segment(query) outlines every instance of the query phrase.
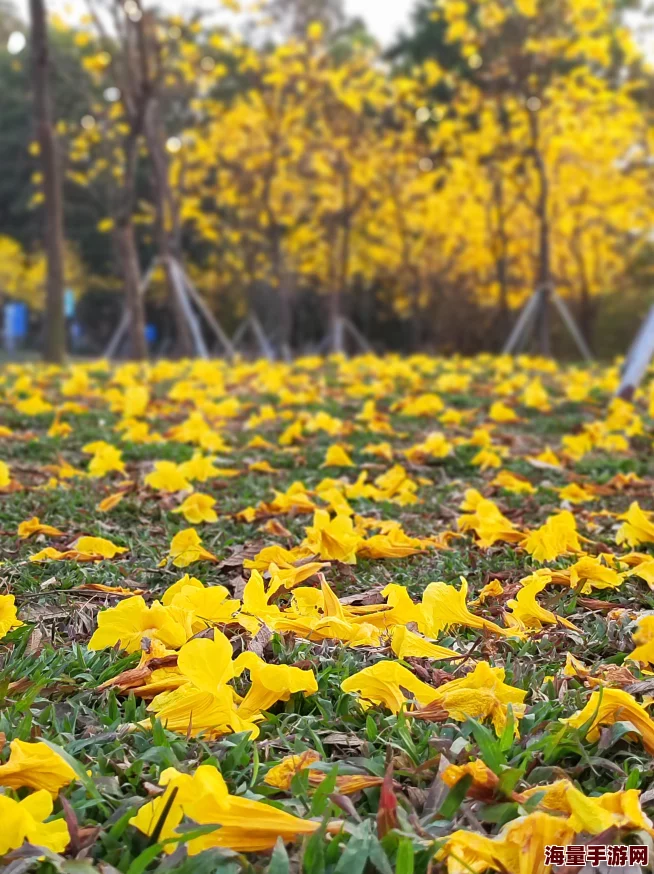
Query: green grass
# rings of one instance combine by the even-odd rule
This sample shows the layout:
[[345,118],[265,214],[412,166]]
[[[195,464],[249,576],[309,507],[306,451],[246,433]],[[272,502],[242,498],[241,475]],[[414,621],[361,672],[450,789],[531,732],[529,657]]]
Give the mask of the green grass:
[[[548,586],[538,601],[579,626],[579,635],[552,626],[524,640],[497,638],[457,626],[438,641],[506,669],[506,682],[529,692],[519,737],[507,731],[500,737],[474,721],[426,723],[377,708],[365,711],[341,687],[342,680],[390,653],[369,648],[351,649],[337,642],[309,643],[276,634],[266,652],[266,660],[282,664],[310,661],[318,679],[318,694],[277,704],[262,723],[258,739],[236,734],[212,741],[172,734],[155,721],[150,731],[129,732],[126,726],[148,717],[143,700],[97,690],[103,682],[138,663],[138,655],[126,656],[117,649],[93,653],[86,648],[99,611],[117,602],[111,595],[79,589],[85,582],[139,588],[156,598],[185,571],[159,566],[175,533],[189,525],[169,511],[179,503],[142,487],[152,460],[189,460],[194,447],[169,440],[150,444],[123,444],[114,429],[120,415],[108,411],[102,393],[109,383],[103,375],[93,396],[72,399],[89,405],[85,413],[61,415],[74,429],[67,439],[46,437],[54,413],[29,418],[15,411],[14,374],[6,375],[1,420],[16,436],[0,440],[0,454],[22,489],[0,494],[0,593],[14,593],[23,624],[0,642],[0,729],[8,740],[45,738],[73,756],[85,777],[63,792],[76,819],[76,846],[60,857],[24,849],[33,871],[69,874],[162,872],[238,874],[244,872],[335,874],[370,871],[424,874],[441,870],[433,855],[451,831],[478,823],[490,834],[532,808],[510,798],[512,792],[569,775],[586,794],[654,788],[654,763],[642,745],[617,724],[594,742],[558,721],[585,705],[589,693],[580,681],[560,674],[569,651],[591,668],[621,663],[632,647],[628,621],[583,606],[574,590]],[[198,527],[205,545],[223,564],[198,563],[187,569],[205,583],[234,589],[245,572],[232,557],[246,547],[279,542],[261,530],[262,522],[241,523],[232,516],[300,480],[311,489],[326,476],[355,475],[368,464],[372,480],[390,465],[360,451],[369,442],[391,441],[396,451],[418,442],[433,430],[464,438],[487,419],[489,376],[482,366],[463,363],[475,374],[468,394],[441,394],[446,405],[472,413],[463,427],[442,427],[436,418],[389,417],[394,434],[372,433],[355,418],[364,401],[348,395],[349,371],[327,364],[321,400],[306,409],[327,411],[355,428],[339,438],[320,432],[307,436],[296,452],[251,450],[245,444],[258,433],[275,444],[288,421],[277,420],[251,432],[243,428],[249,415],[266,402],[296,414],[305,408],[283,407],[274,394],[257,393],[252,379],[230,375],[229,395],[240,398],[242,413],[216,425],[232,448],[216,464],[245,470],[251,461],[267,459],[279,474],[251,474],[196,485],[216,498],[219,522]],[[561,436],[604,416],[609,397],[600,393],[587,403],[572,404],[560,393],[558,379],[543,377],[554,398],[554,410],[544,415],[513,404],[524,420],[514,426],[497,426],[495,433],[528,448],[507,455],[504,468],[529,477],[539,491],[527,499],[490,488],[495,471],[481,472],[469,463],[477,450],[462,444],[446,459],[408,468],[411,478],[425,477],[416,505],[352,501],[359,515],[399,520],[408,534],[422,538],[455,527],[464,490],[473,487],[492,497],[522,527],[535,528],[561,506],[555,491],[574,475],[602,485],[618,472],[653,477],[652,423],[641,406],[646,436],[632,439],[630,452],[614,456],[595,452],[560,472],[533,468],[524,458],[549,443],[557,451]],[[271,853],[242,854],[217,849],[186,859],[183,841],[171,856],[157,850],[127,822],[167,767],[189,772],[204,763],[218,764],[232,794],[269,800],[300,816],[344,821],[340,835],[323,833]],[[430,582],[468,580],[472,599],[494,575],[509,586],[539,567],[524,551],[502,544],[482,551],[468,535],[446,551],[431,550],[405,559],[359,560],[355,568],[331,564],[326,577],[339,597],[368,592],[391,583],[403,584],[417,600]],[[138,485],[111,513],[101,514],[95,508],[124,477],[66,480],[49,489],[43,467],[65,461],[85,470],[88,460],[81,448],[93,440],[107,440],[123,449],[127,477]],[[332,777],[354,772],[382,777],[391,763],[399,807],[397,827],[381,839],[376,835],[380,788],[367,789],[347,801],[337,794]],[[465,796],[465,785],[448,791],[438,776],[442,757],[459,765],[479,756],[501,777],[502,792],[483,802]],[[104,537],[130,549],[126,556],[90,565],[71,561],[31,563],[28,556],[49,544],[63,548],[82,534]],[[268,770],[286,755],[309,748],[321,753],[327,778],[318,790],[310,787],[305,773],[296,776],[289,793],[276,792],[262,780]],[[588,510],[623,512],[635,497],[629,490],[574,508],[581,533],[616,550],[613,522],[591,530]],[[165,432],[188,415],[193,406],[166,401],[170,383],[155,384],[147,417],[153,431]],[[593,591],[592,598],[636,611],[654,609],[654,594],[635,576],[617,590]],[[19,541],[17,524],[35,515],[66,532],[60,540]],[[335,441],[349,444],[357,468],[342,471],[320,468],[328,446]],[[405,382],[387,374],[377,407],[385,413],[406,391]],[[462,675],[457,665],[410,660],[408,666],[439,683],[439,670]],[[311,516],[281,516],[297,545]],[[46,397],[61,407],[60,380],[51,376],[43,385]],[[359,380],[374,386],[381,376],[359,364]],[[411,393],[432,392],[435,376],[424,376]],[[501,623],[501,613],[491,603],[474,611]],[[652,494],[638,492],[642,508],[652,510]],[[566,568],[575,558],[562,556],[551,566]],[[54,815],[65,813],[57,800]],[[646,676],[632,664],[635,677]]]

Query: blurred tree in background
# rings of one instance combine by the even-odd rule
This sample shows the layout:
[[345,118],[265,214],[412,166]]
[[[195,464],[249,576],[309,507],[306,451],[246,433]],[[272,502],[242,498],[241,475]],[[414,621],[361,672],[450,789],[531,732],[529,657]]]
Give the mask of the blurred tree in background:
[[[249,322],[264,334],[276,354],[344,348],[362,334],[375,346],[407,350],[426,348],[469,353],[500,347],[519,308],[536,287],[550,286],[569,300],[584,333],[600,355],[623,351],[652,299],[652,73],[622,17],[638,3],[602,0],[418,0],[408,29],[383,56],[361,22],[349,20],[341,0],[269,0],[258,19],[217,26],[196,13],[170,15],[147,8],[138,0],[90,0],[89,14],[73,22],[51,16],[52,83],[64,182],[68,285],[92,303],[79,311],[106,314],[87,325],[87,335],[100,351],[126,302],[130,316],[132,356],[145,355],[144,323],[154,321],[170,339],[169,353],[188,354],[192,346],[170,263],[180,262],[228,333]],[[0,177],[0,239],[18,265],[38,260],[37,234],[42,185],[34,152],[26,50],[15,55],[1,48],[23,25],[8,8],[0,32],[0,160],[13,171]],[[39,298],[18,267],[0,275],[0,292],[10,297]],[[149,297],[139,295],[140,277],[159,256]],[[552,325],[554,348],[567,351],[556,325]]]

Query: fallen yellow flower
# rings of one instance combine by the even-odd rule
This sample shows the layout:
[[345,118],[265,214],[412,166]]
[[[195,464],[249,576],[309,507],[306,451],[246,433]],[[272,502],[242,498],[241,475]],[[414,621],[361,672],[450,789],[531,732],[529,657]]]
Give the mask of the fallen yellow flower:
[[[280,837],[285,844],[302,835],[312,834],[321,826],[318,821],[304,820],[284,811],[261,802],[230,795],[220,772],[211,765],[200,765],[193,775],[182,774],[172,767],[167,769],[161,774],[160,785],[167,787],[164,794],[142,806],[129,823],[148,836],[158,829],[160,841],[180,833],[176,830],[185,817],[199,825],[216,825],[215,832],[192,839],[186,845],[191,856],[213,847],[223,847],[240,852],[260,852],[272,849]],[[173,852],[177,843],[166,846],[166,852]]]
[[588,740],[592,742],[598,740],[600,734],[599,727],[603,725],[611,725],[617,722],[631,722],[638,731],[643,744],[650,754],[654,754],[654,722],[643,706],[638,703],[630,694],[622,690],[607,687],[592,693],[585,707],[569,718],[559,720],[564,724],[569,725],[574,728],[579,728],[586,723],[590,723],[587,734]]
[[8,761],[0,767],[0,786],[16,789],[27,787],[38,790],[45,790],[55,799],[60,789],[76,779],[75,772],[66,761],[46,744],[42,742],[25,742],[15,738],[10,745],[10,756]]
[[59,853],[64,852],[70,841],[70,834],[66,822],[60,818],[46,822],[53,812],[53,802],[50,793],[45,790],[39,790],[18,801],[6,795],[0,794],[0,821],[2,825],[0,832],[0,856],[22,847],[25,842]]
[[171,540],[169,555],[173,565],[177,567],[186,567],[199,560],[214,562],[218,561],[215,555],[203,548],[201,539],[194,528],[188,528],[178,532]]
[[17,616],[17,609],[15,605],[15,595],[0,595],[0,640],[11,630],[24,624]]
[[568,511],[563,511],[553,516],[549,517],[541,527],[529,533],[520,544],[537,562],[549,562],[568,552],[581,552],[581,546],[574,516]]
[[41,523],[38,517],[35,516],[18,524],[17,533],[20,539],[27,539],[36,534],[41,534],[56,537],[63,535],[62,531],[55,527]]
[[98,626],[87,646],[92,650],[99,650],[118,645],[128,653],[140,651],[142,640],[158,640],[171,649],[178,649],[192,636],[191,616],[184,611],[164,605],[156,601],[148,608],[142,596],[134,596],[121,602],[116,606],[103,611],[98,616]]
[[654,543],[654,521],[652,521],[651,514],[643,511],[638,502],[633,502],[626,513],[618,518],[625,521],[619,529],[616,536],[616,543],[621,544],[626,542],[630,547],[634,547],[644,543]]

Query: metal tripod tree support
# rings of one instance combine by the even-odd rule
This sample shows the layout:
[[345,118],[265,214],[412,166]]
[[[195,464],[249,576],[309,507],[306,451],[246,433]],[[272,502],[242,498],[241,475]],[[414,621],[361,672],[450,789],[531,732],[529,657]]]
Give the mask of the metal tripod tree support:
[[654,305],[641,327],[626,357],[622,373],[620,385],[617,392],[617,396],[625,400],[631,400],[646,374],[650,364],[654,358]]
[[520,314],[503,350],[503,354],[515,354],[521,352],[527,345],[539,323],[545,318],[545,313],[550,301],[554,304],[566,328],[582,357],[589,362],[593,360],[593,355],[578,327],[576,322],[565,301],[551,287],[541,287],[532,294]]
[[336,321],[331,331],[323,338],[318,348],[321,353],[330,350],[334,352],[344,352],[346,332],[350,336],[356,347],[360,352],[367,353],[372,353],[373,349],[368,341],[353,323],[347,318],[340,316]]
[[[173,289],[190,330],[195,353],[198,357],[206,359],[211,355],[205,340],[200,317],[202,317],[215,337],[222,352],[228,360],[232,360],[236,354],[233,344],[185,272],[178,260],[168,256],[169,274]],[[129,325],[129,312],[125,306],[119,323],[105,350],[104,356],[111,359],[116,355],[128,331]],[[150,266],[139,287],[139,296],[144,297],[150,285],[156,268],[165,262],[163,258],[156,258]]]
[[233,348],[237,350],[250,329],[262,357],[270,361],[274,361],[276,357],[274,349],[268,338],[258,317],[255,313],[250,313],[239,325],[231,341]]

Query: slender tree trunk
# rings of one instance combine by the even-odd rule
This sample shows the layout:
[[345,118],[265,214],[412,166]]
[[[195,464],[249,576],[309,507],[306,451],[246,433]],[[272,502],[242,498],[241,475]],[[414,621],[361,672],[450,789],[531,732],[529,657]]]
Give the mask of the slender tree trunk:
[[336,275],[336,286],[332,290],[330,313],[331,330],[332,334],[332,352],[337,353],[343,353],[345,349],[342,310],[342,297],[347,291],[349,279],[350,244],[351,223],[350,202],[350,176],[346,169],[343,178],[343,209],[342,240],[339,255],[338,267],[335,271]]
[[579,325],[583,335],[591,351],[594,351],[594,334],[595,322],[597,314],[597,307],[595,302],[589,292],[587,285],[584,283],[581,291],[581,295],[579,311]]
[[115,216],[115,232],[114,237],[124,284],[125,306],[129,316],[129,339],[130,343],[129,356],[135,360],[147,359],[148,351],[145,335],[145,309],[143,296],[140,294],[141,270],[133,221],[139,142],[139,135],[133,129],[124,142],[125,170],[122,187],[118,195],[118,203]]
[[46,16],[44,0],[30,0],[32,39],[33,95],[37,139],[39,143],[45,201],[45,244],[47,259],[46,309],[44,356],[46,361],[62,364],[66,353],[66,328],[64,310],[64,245],[62,196],[60,170],[58,162],[56,141],[53,128],[51,99],[49,83],[52,72],[50,65]]
[[329,301],[330,346],[333,353],[344,353],[344,341],[343,322],[341,312],[341,292],[339,287],[331,291]]
[[165,135],[161,122],[157,100],[152,100],[148,108],[145,123],[146,139],[154,170],[153,189],[153,198],[155,203],[157,236],[159,252],[163,262],[167,280],[169,302],[174,320],[176,340],[176,354],[180,357],[191,357],[194,353],[194,345],[191,330],[186,318],[183,306],[176,291],[175,278],[171,272],[170,259],[175,258],[181,262],[180,225],[177,204],[170,187],[168,171],[168,160],[165,148]]
[[500,171],[493,182],[493,194],[497,220],[497,245],[495,261],[496,273],[496,279],[498,284],[499,294],[498,306],[495,321],[495,330],[497,334],[497,340],[501,348],[504,343],[510,327],[510,317],[508,293],[509,287],[508,254],[509,243],[504,211],[504,187]]
[[539,230],[539,244],[537,278],[537,286],[541,294],[541,308],[539,316],[539,342],[541,354],[548,357],[551,355],[550,307],[551,287],[551,233],[549,215],[549,183],[547,171],[540,147],[540,133],[538,111],[530,111],[529,114],[533,156],[540,187],[536,211]]
[[143,300],[140,293],[141,273],[133,225],[130,217],[126,222],[116,228],[115,237],[124,281],[126,304],[129,315],[129,331],[130,357],[136,360],[147,359],[148,351],[145,334],[145,320]]

